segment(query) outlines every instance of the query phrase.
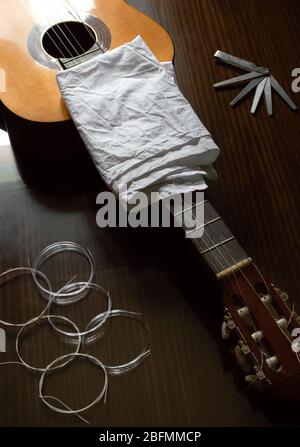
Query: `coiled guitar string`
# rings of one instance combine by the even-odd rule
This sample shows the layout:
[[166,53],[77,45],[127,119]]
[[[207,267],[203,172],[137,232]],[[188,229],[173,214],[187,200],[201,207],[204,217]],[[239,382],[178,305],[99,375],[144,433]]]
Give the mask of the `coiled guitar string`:
[[[22,357],[20,353],[20,340],[22,336],[24,331],[34,324],[39,323],[44,319],[46,319],[52,325],[50,322],[54,319],[58,319],[69,324],[76,332],[74,333],[77,338],[77,344],[76,348],[74,352],[70,353],[70,356],[79,352],[80,350],[82,340],[79,329],[75,323],[66,317],[59,315],[46,315],[34,318],[28,321],[20,330],[17,335],[15,344],[16,350],[17,355],[20,362],[23,366],[32,371],[40,372],[44,372],[46,368],[37,367],[33,366],[26,362]],[[66,366],[73,360],[71,356],[69,360],[57,366],[53,367],[53,369],[60,369]],[[47,366],[47,371],[49,368]]]
[[[100,329],[100,327],[104,325],[106,321],[109,316],[112,309],[112,301],[109,292],[105,290],[105,289],[98,285],[90,282],[87,286],[87,290],[94,290],[106,297],[107,303],[107,310],[101,314],[101,318],[98,319],[96,325],[84,331],[79,333],[82,337],[90,334]],[[49,320],[53,328],[60,333],[68,337],[73,337],[77,333],[72,332],[68,332],[61,329],[57,327],[49,315]],[[62,292],[70,290],[71,291],[76,290],[84,284],[87,284],[82,282],[74,283],[64,286],[61,290]],[[50,314],[51,302],[48,307],[48,311]],[[97,318],[98,316],[94,317]]]
[[80,255],[86,259],[90,266],[90,271],[88,280],[84,282],[78,282],[76,283],[78,287],[73,287],[69,289],[65,286],[57,292],[50,291],[49,288],[47,289],[39,282],[33,270],[33,277],[33,278],[42,295],[45,299],[49,300],[50,295],[53,296],[53,300],[55,303],[63,305],[73,303],[82,299],[89,293],[89,285],[93,280],[95,273],[95,265],[93,257],[89,249],[74,242],[66,241],[54,243],[42,249],[33,265],[34,270],[40,270],[46,261],[48,261],[53,256],[63,252],[74,252]]
[[[46,283],[48,287],[49,296],[49,300],[47,304],[40,314],[37,318],[41,318],[47,311],[50,304],[54,297],[52,293],[52,289],[51,284],[47,277],[42,272],[37,269],[34,269],[30,267],[19,267],[15,268],[9,269],[8,270],[0,274],[0,278],[5,278],[4,282],[1,283],[1,286],[16,277],[20,275],[25,273],[41,277]],[[20,323],[12,323],[4,320],[0,320],[0,324],[9,327],[21,327],[25,326],[28,322]],[[12,277],[6,279],[5,276],[12,274]]]
[[[2,362],[0,365],[16,364],[25,367],[27,370],[42,373],[39,385],[39,397],[50,409],[61,414],[74,414],[84,422],[89,423],[80,413],[84,412],[97,404],[103,397],[105,403],[108,386],[108,375],[118,375],[129,371],[139,365],[150,353],[149,331],[141,318],[141,314],[124,310],[112,310],[112,302],[109,292],[100,286],[91,282],[94,276],[95,268],[93,257],[88,249],[72,242],[63,241],[51,245],[43,249],[40,253],[34,264],[40,268],[50,257],[57,253],[74,251],[82,255],[89,261],[91,269],[88,281],[72,282],[73,278],[57,292],[54,292],[50,282],[46,275],[36,268],[28,267],[20,267],[8,270],[0,275],[0,278],[12,273],[14,277],[23,273],[30,273],[41,294],[48,302],[41,314],[24,323],[12,323],[5,321],[0,321],[5,326],[20,327],[15,344],[18,361]],[[90,404],[78,410],[74,410],[59,399],[53,396],[43,394],[43,388],[46,375],[54,370],[63,368],[78,357],[87,358],[104,371],[104,385],[97,398]],[[142,352],[134,359],[124,364],[115,366],[104,365],[99,359],[85,352],[81,352],[83,336],[85,340],[85,350],[90,342],[99,338],[100,331],[107,319],[114,317],[125,317],[137,320],[143,327],[147,336],[147,342]],[[45,368],[35,367],[24,360],[20,352],[20,341],[29,327],[46,319],[56,331],[68,337],[77,338],[77,343],[75,351],[61,356],[54,360]],[[85,331],[81,332],[76,324],[68,318],[60,315],[51,315],[50,308],[54,300],[58,304],[71,304],[86,296],[92,288],[107,298],[107,310],[95,316],[88,324]],[[74,332],[68,332],[61,329],[53,322],[56,318],[73,327]],[[57,401],[64,409],[52,405],[49,400]],[[44,280],[48,288],[43,287],[38,279],[38,276]]]
[[[93,407],[101,401],[104,396],[104,403],[106,403],[106,400],[108,388],[108,377],[106,369],[102,362],[96,358],[88,354],[84,353],[74,353],[72,354],[67,354],[60,357],[51,362],[45,369],[42,374],[39,383],[39,397],[45,405],[46,405],[52,410],[58,413],[62,414],[75,415],[81,419],[88,424],[90,423],[79,414],[85,412]],[[90,361],[100,368],[101,368],[104,374],[104,382],[103,387],[94,401],[82,408],[75,410],[72,409],[68,406],[62,401],[53,396],[49,395],[44,395],[43,391],[45,379],[47,374],[55,368],[56,363],[60,363],[61,361],[65,361],[69,356],[72,360],[76,357],[86,359]],[[49,399],[55,400],[60,403],[66,408],[65,410],[61,408],[55,406],[48,402]]]
[[[109,375],[119,375],[128,372],[133,369],[137,367],[146,358],[151,354],[150,344],[150,340],[149,331],[142,319],[142,314],[124,310],[112,310],[108,316],[108,318],[123,317],[132,319],[139,323],[143,329],[145,333],[147,338],[147,342],[145,346],[141,352],[137,357],[126,363],[118,366],[114,366],[104,365]],[[87,353],[88,345],[95,342],[99,337],[99,322],[103,321],[105,317],[105,313],[102,313],[91,320],[87,327],[87,330],[91,328],[97,328],[93,335],[87,336],[88,335],[83,336],[82,343],[82,350]]]

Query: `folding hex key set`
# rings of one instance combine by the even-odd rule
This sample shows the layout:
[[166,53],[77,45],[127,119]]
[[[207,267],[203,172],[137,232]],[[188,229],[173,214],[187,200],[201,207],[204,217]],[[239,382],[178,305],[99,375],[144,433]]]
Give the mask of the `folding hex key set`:
[[215,89],[223,87],[232,86],[248,81],[250,81],[231,102],[230,105],[233,106],[237,104],[242,100],[255,88],[256,88],[253,102],[251,108],[251,113],[254,114],[263,95],[264,95],[267,110],[270,117],[273,113],[272,90],[273,88],[277,93],[287,104],[292,110],[297,110],[297,106],[295,104],[280,85],[276,79],[272,76],[269,68],[256,66],[254,63],[248,61],[231,55],[218,50],[214,56],[216,60],[236,67],[248,72],[247,74],[242,75],[214,84]]

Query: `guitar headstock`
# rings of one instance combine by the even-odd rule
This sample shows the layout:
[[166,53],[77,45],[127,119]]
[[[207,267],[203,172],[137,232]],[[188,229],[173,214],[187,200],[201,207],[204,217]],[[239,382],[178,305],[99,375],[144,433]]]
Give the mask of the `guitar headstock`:
[[222,334],[223,338],[235,337],[236,342],[234,350],[239,364],[244,370],[246,383],[253,385],[263,388],[271,385],[280,396],[293,399],[300,399],[300,318],[294,310],[294,306],[290,307],[287,303],[288,295],[264,279],[256,265],[251,264],[242,270],[238,270],[223,280],[225,311],[224,321],[222,327]]

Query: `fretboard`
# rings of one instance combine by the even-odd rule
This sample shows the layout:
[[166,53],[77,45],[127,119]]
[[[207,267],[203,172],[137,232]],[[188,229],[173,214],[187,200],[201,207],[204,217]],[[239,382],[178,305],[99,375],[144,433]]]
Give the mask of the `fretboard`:
[[180,221],[181,225],[185,232],[191,236],[192,232],[199,229],[203,231],[202,237],[193,237],[191,240],[199,252],[218,278],[222,278],[233,273],[235,271],[248,265],[251,261],[244,250],[240,245],[226,224],[208,200],[205,200],[198,205],[202,205],[204,213],[200,221],[194,225],[195,230],[191,230],[192,224],[191,215],[194,222],[196,215],[194,211],[196,207],[196,203],[188,209],[177,208],[175,203],[173,210],[175,220]]

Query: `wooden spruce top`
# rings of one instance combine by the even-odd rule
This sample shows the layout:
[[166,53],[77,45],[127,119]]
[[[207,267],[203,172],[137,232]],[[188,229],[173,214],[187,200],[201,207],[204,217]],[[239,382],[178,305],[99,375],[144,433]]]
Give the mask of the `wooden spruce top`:
[[[56,80],[56,71],[45,67],[36,62],[29,53],[27,47],[27,42],[29,34],[35,26],[49,20],[48,16],[43,18],[40,3],[28,0],[1,1],[0,30],[0,68],[6,72],[6,91],[0,94],[0,98],[6,107],[17,115],[29,120],[40,122],[52,122],[66,120],[70,118],[63,101]],[[73,2],[81,13],[82,17],[86,14],[92,14],[101,19],[108,27],[112,36],[111,49],[133,40],[139,33],[160,61],[168,61],[173,59],[174,51],[173,44],[167,32],[157,23],[122,0],[94,0],[90,2],[82,0]],[[62,1],[62,7],[66,4]],[[57,13],[59,23],[59,13]]]

